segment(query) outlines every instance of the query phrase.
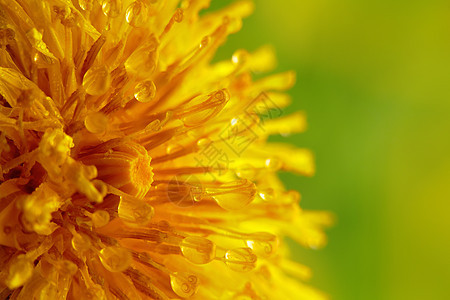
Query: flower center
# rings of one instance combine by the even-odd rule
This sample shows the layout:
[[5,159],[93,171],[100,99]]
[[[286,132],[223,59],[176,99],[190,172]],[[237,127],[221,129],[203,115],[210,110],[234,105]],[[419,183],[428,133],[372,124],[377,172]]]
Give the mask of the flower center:
[[110,148],[105,152],[98,152],[90,153],[82,157],[81,160],[84,164],[96,166],[98,171],[98,178],[123,192],[141,199],[146,195],[153,182],[153,168],[150,166],[151,158],[148,154],[146,149],[140,145],[132,142],[127,142]]

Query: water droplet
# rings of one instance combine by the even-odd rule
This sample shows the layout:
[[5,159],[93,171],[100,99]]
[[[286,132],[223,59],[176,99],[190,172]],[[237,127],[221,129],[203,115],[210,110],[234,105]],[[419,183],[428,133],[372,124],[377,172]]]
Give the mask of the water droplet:
[[202,138],[197,141],[197,146],[201,149],[206,147],[210,145],[212,141],[208,138]]
[[144,3],[146,2],[140,1],[133,1],[128,7],[125,14],[127,23],[134,27],[143,27],[146,23],[148,19],[149,11],[147,4]]
[[104,113],[100,112],[92,112],[94,113],[89,113],[85,118],[84,123],[87,130],[92,133],[96,134],[100,134],[105,133],[108,125],[108,119]]
[[156,94],[156,87],[153,81],[149,80],[145,80],[147,81],[142,81],[138,83],[135,87],[134,92],[134,96],[138,101],[143,103],[147,103],[153,99],[155,99],[154,98]]
[[248,180],[243,180],[236,183],[231,183],[234,185],[230,185],[230,183],[226,183],[221,186],[223,187],[214,188],[211,194],[218,205],[227,210],[238,210],[243,208],[249,204],[255,198],[256,192],[256,188],[255,184]]
[[199,185],[192,185],[190,189],[190,192],[194,201],[198,202],[202,200],[205,195],[204,189],[203,186]]
[[6,284],[9,289],[15,289],[21,286],[27,282],[30,278],[33,272],[34,268],[32,261],[23,254],[21,254],[15,258],[13,262],[9,268],[9,272],[8,276],[6,280]]
[[103,95],[110,88],[111,84],[111,78],[110,74],[105,66],[101,66],[97,67],[93,67],[89,69],[86,73],[83,78],[83,85],[87,93],[91,95]]
[[268,257],[272,255],[277,250],[278,246],[278,239],[275,235],[265,232],[254,233],[249,235],[248,239],[246,241],[247,246],[252,249],[255,254],[262,257]]
[[122,196],[120,198],[120,202],[118,208],[118,212],[119,218],[129,225],[132,226],[144,226],[149,223],[152,218],[154,214],[154,208],[150,205],[142,200],[134,199]]
[[186,273],[180,273],[176,272],[170,275],[171,282],[171,286],[174,292],[179,296],[183,298],[187,298],[193,296],[196,292],[199,284],[198,279],[194,274]]
[[91,217],[92,221],[94,227],[99,228],[97,227],[102,227],[108,224],[110,220],[110,216],[108,212],[104,210],[96,210],[92,215]]
[[168,154],[172,154],[183,149],[183,146],[179,145],[181,144],[173,143],[175,144],[171,144],[166,147],[166,153]]
[[235,271],[240,272],[247,272],[252,270],[256,267],[257,257],[250,248],[238,248],[236,249],[232,249],[227,251],[225,255],[225,262],[229,268]]
[[83,10],[88,11],[92,10],[93,2],[95,1],[91,0],[78,0],[79,5]]
[[211,39],[211,37],[210,36],[207,36],[203,37],[200,43],[200,48],[204,48],[205,47],[210,43]]
[[258,172],[256,169],[256,168],[249,164],[242,164],[237,167],[235,172],[237,176],[243,179],[254,180],[256,177]]
[[148,41],[134,51],[128,58],[125,62],[125,66],[127,73],[131,74],[139,78],[149,78],[153,73],[157,64],[158,58],[158,53],[157,49],[158,43],[155,37],[151,36]]
[[113,18],[117,17],[120,13],[122,9],[122,0],[103,0],[102,3],[102,10],[105,15],[111,18]]
[[215,251],[216,247],[214,243],[207,239],[202,237],[192,236],[184,238],[180,244],[180,248],[185,258],[186,258],[193,263],[198,264],[205,264],[211,261],[215,258]]
[[162,126],[161,125],[161,121],[158,119],[156,119],[149,123],[144,129],[145,132],[156,132],[160,130],[161,130]]
[[301,196],[299,192],[294,190],[287,191],[286,198],[289,199],[289,203],[298,203],[300,200]]
[[89,237],[87,235],[78,233],[76,235],[75,233],[71,240],[72,247],[77,251],[83,252],[89,250],[91,246],[91,242]]
[[131,253],[124,248],[117,246],[111,246],[102,249],[99,256],[101,261],[103,265],[108,271],[113,272],[121,272],[125,270],[130,266],[132,259]]
[[270,170],[273,171],[277,171],[282,168],[283,163],[280,159],[275,157],[271,157],[271,158],[266,159],[265,163],[265,167]]
[[235,65],[239,65],[241,66],[245,64],[248,60],[249,58],[249,54],[246,50],[240,49],[241,50],[237,50],[232,56],[232,61]]
[[268,189],[264,189],[260,190],[258,194],[261,199],[265,201],[272,201],[274,198],[275,194],[273,189],[271,188],[266,188]]

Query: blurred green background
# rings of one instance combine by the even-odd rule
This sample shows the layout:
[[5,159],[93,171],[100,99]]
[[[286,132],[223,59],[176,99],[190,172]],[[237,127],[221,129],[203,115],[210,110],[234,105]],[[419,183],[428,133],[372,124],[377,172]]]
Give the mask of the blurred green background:
[[[299,189],[302,194],[302,207],[310,209],[330,210],[338,216],[337,224],[328,231],[329,243],[326,248],[316,251],[293,245],[295,258],[312,268],[314,275],[310,283],[338,300],[363,299],[450,299],[450,74],[450,2],[437,0],[418,1],[388,0],[257,0],[255,14],[244,21],[243,31],[230,37],[226,46],[220,48],[219,57],[228,58],[235,49],[244,48],[251,50],[268,43],[275,46],[279,62],[277,71],[292,70],[297,72],[297,85],[290,91],[295,103],[286,111],[305,110],[308,116],[309,129],[306,133],[289,137],[284,140],[313,150],[316,154],[317,174],[311,178],[302,178],[283,173],[287,187]],[[212,8],[222,6],[231,1],[215,0]]]

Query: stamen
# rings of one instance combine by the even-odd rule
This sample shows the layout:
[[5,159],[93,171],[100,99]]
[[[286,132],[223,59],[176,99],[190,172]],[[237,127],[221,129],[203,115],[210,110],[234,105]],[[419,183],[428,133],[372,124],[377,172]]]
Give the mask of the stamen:
[[120,14],[122,10],[122,0],[102,0],[102,10],[106,17],[115,18],[120,15]]
[[211,196],[216,201],[218,205],[225,209],[230,210],[237,210],[241,209],[246,206],[251,202],[252,202],[256,194],[256,187],[254,183],[248,180],[240,180],[242,181],[231,182],[225,183],[215,187],[206,187],[205,189],[207,194]]
[[97,96],[105,94],[109,89],[111,85],[111,76],[108,70],[107,70],[106,66],[103,65],[98,67],[93,68],[91,67],[85,74],[83,78],[83,86],[88,94]]
[[84,252],[90,249],[91,249],[91,241],[89,237],[87,235],[78,233],[74,231],[73,236],[71,240],[71,244],[74,250],[78,251],[79,252]]
[[154,214],[154,210],[152,206],[147,203],[143,201],[131,199],[130,197],[120,196],[120,202],[118,208],[118,214],[119,218],[123,220],[127,224],[134,227],[145,226],[149,223],[152,218]]
[[251,180],[252,181],[258,176],[259,170],[251,165],[252,164],[241,163],[243,164],[239,164],[237,168],[235,169],[235,173],[239,178]]
[[141,27],[145,26],[148,20],[149,10],[148,6],[144,1],[138,0],[133,2],[128,6],[128,7],[125,14],[127,23],[134,27]]
[[226,89],[222,89],[215,92],[207,96],[206,101],[204,96],[201,96],[191,101],[191,106],[181,109],[175,110],[175,117],[183,118],[182,119],[186,127],[191,127],[196,126],[204,123],[211,119],[215,116],[221,111],[228,101],[230,96]]
[[143,103],[147,103],[149,102],[155,97],[156,93],[156,87],[153,81],[149,80],[145,81],[142,81],[138,83],[135,87],[134,92],[134,96],[139,102]]
[[87,11],[91,11],[92,9],[94,0],[78,0],[78,3],[82,10]]
[[87,130],[92,133],[97,134],[102,134],[106,132],[108,125],[108,117],[103,114],[104,113],[98,112],[94,112],[89,114],[85,117],[84,124]]
[[158,60],[158,52],[157,50],[159,43],[155,36],[153,35],[140,46],[131,54],[125,62],[125,67],[127,72],[137,78],[144,79],[150,78],[154,71],[156,67]]
[[183,17],[183,11],[181,8],[177,8],[175,12],[159,37],[159,40],[162,40],[167,34],[170,30],[174,24],[175,22],[179,23],[182,21]]
[[198,278],[194,274],[188,273],[179,272],[175,272],[170,275],[170,281],[173,291],[179,296],[183,298],[187,298],[193,296],[196,292],[198,288],[199,284]]
[[113,272],[121,272],[126,270],[130,266],[132,259],[131,253],[123,247],[115,246],[110,246],[100,250],[99,255],[101,261],[103,265],[108,271]]
[[138,270],[133,268],[129,268],[123,273],[126,275],[132,280],[135,287],[144,294],[154,299],[169,300],[166,294],[157,288],[152,282],[153,280]]
[[[80,72],[80,77],[84,77],[85,73],[90,69],[94,62],[98,54],[105,43],[106,41],[106,36],[102,35],[93,43],[93,44],[87,54]],[[106,1],[111,1],[109,0],[103,0]]]
[[261,257],[265,258],[270,256],[275,253],[278,247],[278,243],[279,243],[278,239],[275,235],[265,232],[259,232],[257,233],[249,234],[246,241],[247,246],[252,249],[255,254]]
[[96,228],[102,227],[108,224],[110,220],[110,215],[107,211],[103,210],[97,210],[88,216],[91,218],[93,226]]
[[233,249],[227,251],[223,259],[226,265],[232,270],[238,272],[248,272],[252,270],[256,267],[257,257],[250,248],[239,248]]
[[182,252],[184,257],[188,259],[191,262],[197,264],[205,264],[211,261],[215,258],[215,251],[216,247],[214,243],[207,239],[202,237],[196,236],[188,236],[182,240],[180,244],[180,248]]

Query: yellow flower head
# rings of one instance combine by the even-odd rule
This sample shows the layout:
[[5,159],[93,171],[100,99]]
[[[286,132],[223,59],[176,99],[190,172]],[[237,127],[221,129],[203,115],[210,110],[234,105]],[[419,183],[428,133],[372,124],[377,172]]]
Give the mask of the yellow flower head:
[[306,246],[314,248],[324,244],[325,238],[321,228],[330,222],[328,214],[303,211],[298,207],[299,193],[286,191],[275,173],[280,169],[310,175],[314,172],[311,152],[285,145],[267,143],[268,135],[301,132],[305,127],[304,116],[300,113],[278,118],[290,99],[282,92],[292,86],[295,76],[289,71],[253,81],[252,72],[266,72],[275,66],[271,48],[264,47],[251,54],[239,49],[229,61],[211,63],[214,53],[230,34],[240,30],[242,18],[252,13],[252,2],[240,1],[217,12],[198,13],[209,5],[209,0],[38,0],[0,0],[0,294],[2,299],[155,299],[193,298],[198,299],[323,299],[324,295],[300,283],[310,275],[307,268],[288,260],[282,237],[289,236]]

